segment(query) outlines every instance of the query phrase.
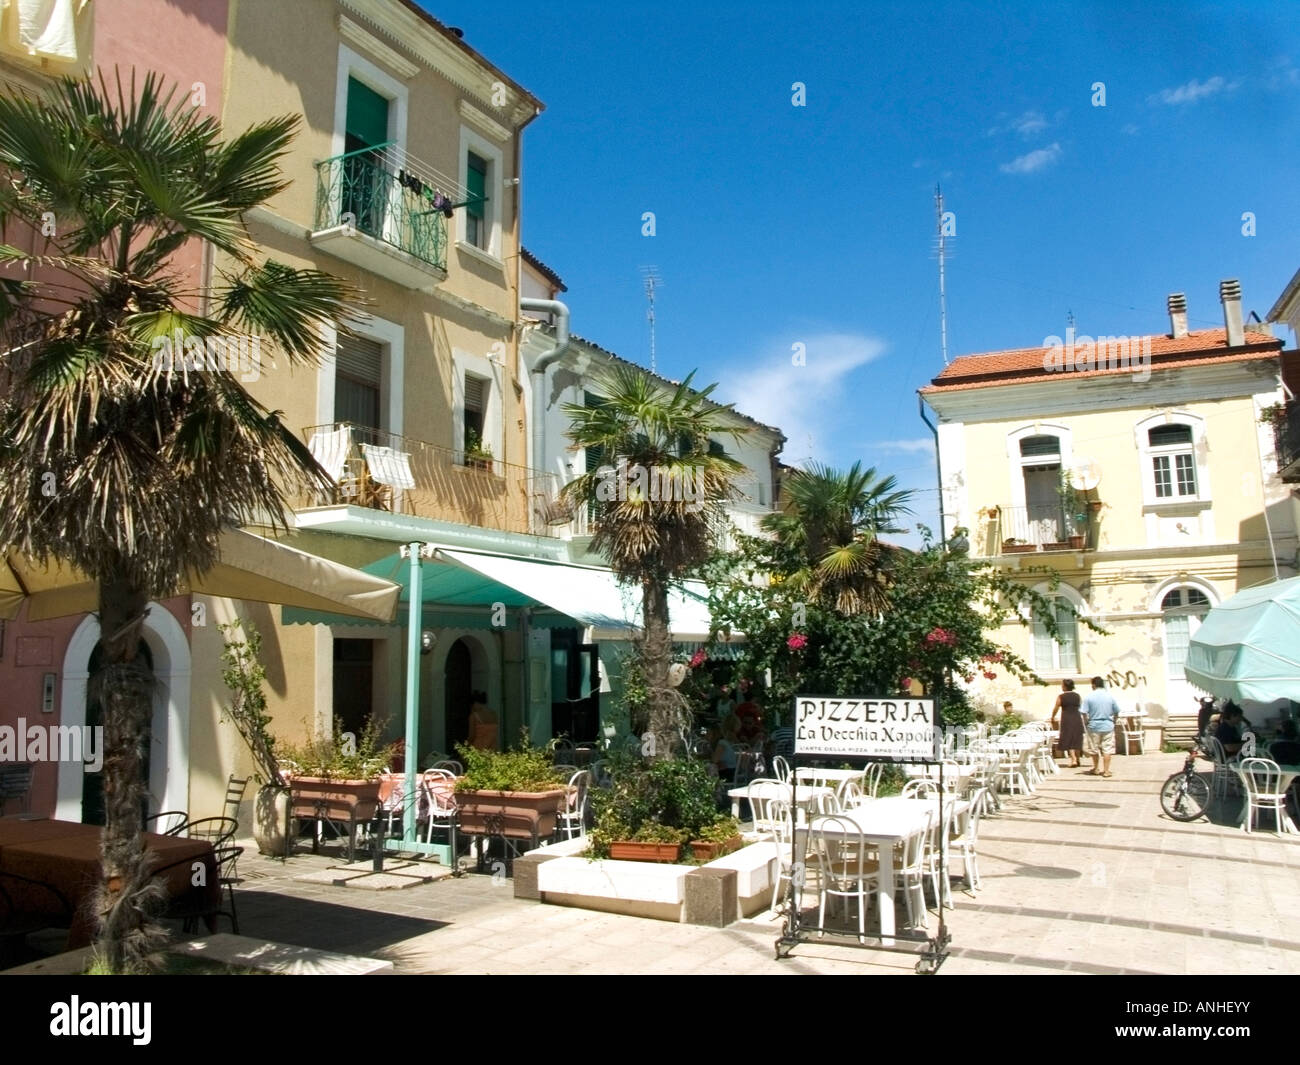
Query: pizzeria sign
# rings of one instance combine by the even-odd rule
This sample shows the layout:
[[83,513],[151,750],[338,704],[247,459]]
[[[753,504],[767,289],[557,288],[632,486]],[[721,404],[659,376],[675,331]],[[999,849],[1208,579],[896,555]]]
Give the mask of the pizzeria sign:
[[905,698],[845,698],[798,695],[795,699],[795,754],[888,758],[905,761],[934,759],[936,755],[938,734],[933,700]]

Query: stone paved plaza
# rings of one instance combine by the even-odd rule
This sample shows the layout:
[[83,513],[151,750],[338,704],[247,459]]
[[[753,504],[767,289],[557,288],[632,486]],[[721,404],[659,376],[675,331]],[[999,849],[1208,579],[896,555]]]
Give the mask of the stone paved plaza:
[[[941,974],[1008,973],[1294,973],[1300,970],[1300,920],[1295,907],[1300,835],[1246,834],[1236,827],[1237,799],[1212,812],[1213,822],[1180,824],[1163,817],[1158,800],[1159,784],[1182,765],[1183,755],[1150,754],[1115,760],[1112,780],[1067,770],[1049,778],[1032,797],[1005,799],[1002,812],[983,820],[979,850],[983,888],[975,898],[954,883],[955,911],[950,911],[951,953]],[[238,903],[244,936],[390,959],[401,973],[912,973],[914,957],[822,941],[797,946],[791,959],[774,961],[777,922],[759,917],[716,930],[514,900],[509,881],[476,874],[389,892],[337,887],[321,881],[320,872],[340,864],[337,856],[299,854],[286,864],[256,856],[249,840]]]

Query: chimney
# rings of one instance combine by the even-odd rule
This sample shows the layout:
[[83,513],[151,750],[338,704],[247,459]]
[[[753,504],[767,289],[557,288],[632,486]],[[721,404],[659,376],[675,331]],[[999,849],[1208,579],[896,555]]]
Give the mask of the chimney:
[[1240,347],[1245,343],[1241,301],[1241,288],[1238,279],[1220,281],[1220,298],[1223,305],[1227,343],[1229,347]]
[[1186,337],[1188,333],[1188,323],[1185,293],[1175,293],[1168,296],[1167,305],[1171,323],[1171,336],[1175,339]]

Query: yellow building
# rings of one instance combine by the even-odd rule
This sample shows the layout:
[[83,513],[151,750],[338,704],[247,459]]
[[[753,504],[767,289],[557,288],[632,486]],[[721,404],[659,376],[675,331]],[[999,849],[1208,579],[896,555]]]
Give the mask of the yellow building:
[[[1146,337],[1048,337],[1040,347],[957,357],[920,394],[936,415],[944,532],[966,527],[974,556],[994,559],[1027,585],[1056,596],[1063,640],[1052,640],[1041,623],[1007,626],[1002,639],[1052,686],[1022,686],[1005,678],[976,684],[975,701],[999,708],[1006,699],[1030,717],[1048,717],[1061,679],[1103,677],[1125,709],[1138,705],[1178,736],[1193,727],[1198,706],[1182,668],[1188,640],[1209,608],[1247,586],[1297,572],[1297,528],[1289,488],[1278,479],[1275,434],[1260,413],[1283,399],[1281,341],[1243,327],[1239,285],[1221,284],[1225,328],[1188,332],[1185,298],[1170,296],[1170,332]],[[1106,630],[1105,636],[1074,622],[1067,604]]]

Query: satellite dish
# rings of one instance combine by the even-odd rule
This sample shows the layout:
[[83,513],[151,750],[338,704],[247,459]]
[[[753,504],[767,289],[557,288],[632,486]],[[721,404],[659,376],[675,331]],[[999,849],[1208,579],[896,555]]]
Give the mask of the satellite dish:
[[1090,491],[1096,489],[1099,483],[1101,475],[1100,467],[1094,460],[1085,458],[1074,463],[1069,470],[1069,480],[1072,487],[1078,491]]

